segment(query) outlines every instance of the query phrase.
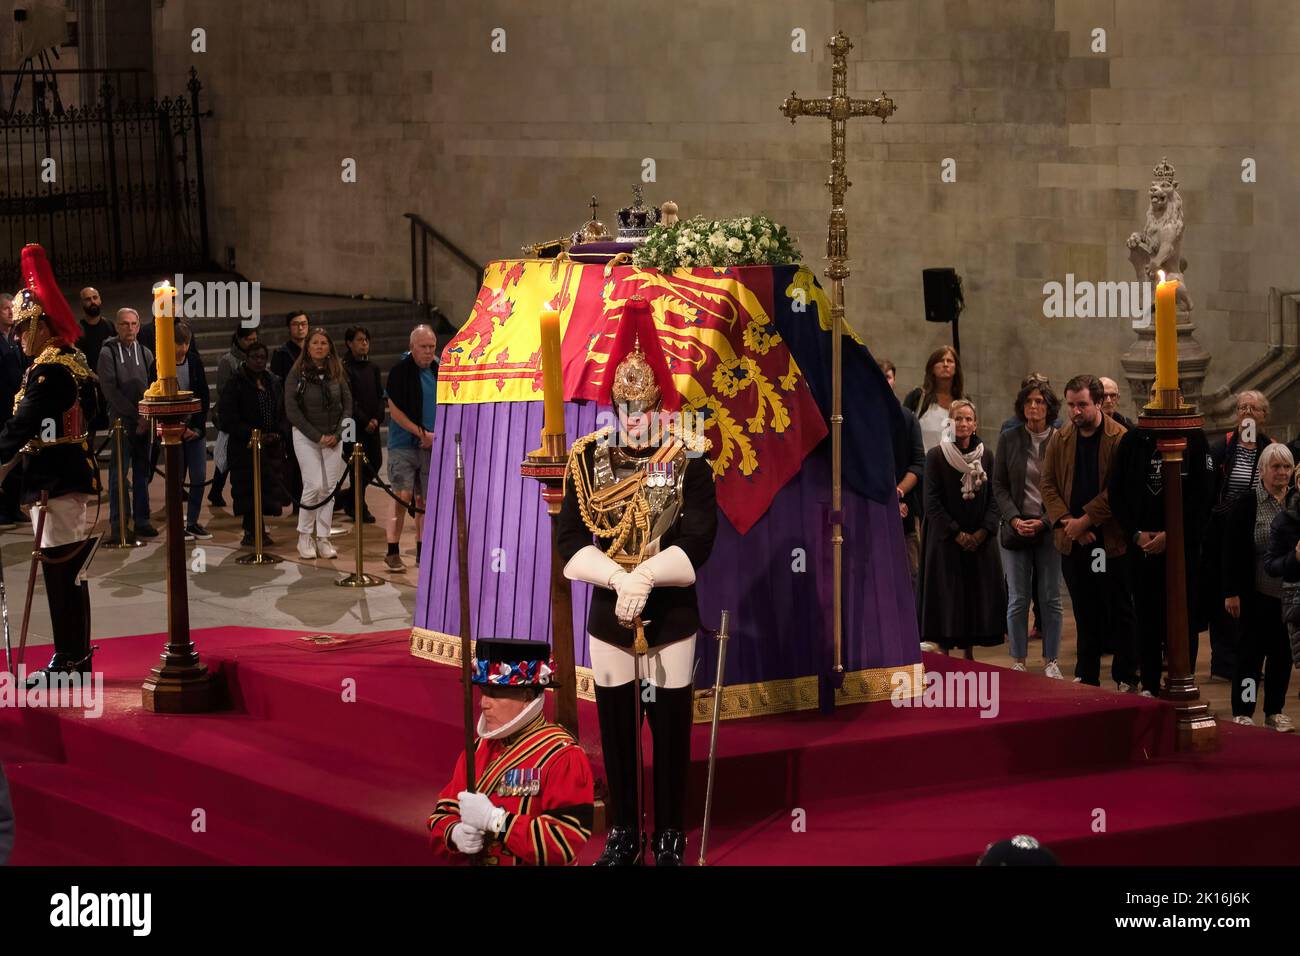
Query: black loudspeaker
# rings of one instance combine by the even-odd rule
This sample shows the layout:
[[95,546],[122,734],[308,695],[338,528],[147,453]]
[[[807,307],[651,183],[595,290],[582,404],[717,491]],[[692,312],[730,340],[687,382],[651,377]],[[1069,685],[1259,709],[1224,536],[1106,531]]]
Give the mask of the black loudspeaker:
[[930,322],[950,322],[956,320],[963,308],[961,279],[954,268],[928,268],[923,270],[923,280],[925,315],[926,320]]
[[952,324],[954,349],[959,352],[958,319],[964,307],[961,278],[953,268],[944,267],[923,269],[923,282],[925,317],[926,321]]

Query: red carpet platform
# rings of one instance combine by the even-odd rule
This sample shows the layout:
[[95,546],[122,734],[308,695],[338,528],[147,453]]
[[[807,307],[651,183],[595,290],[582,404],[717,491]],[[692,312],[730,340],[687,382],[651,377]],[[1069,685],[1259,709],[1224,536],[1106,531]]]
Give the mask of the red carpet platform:
[[[999,676],[999,714],[983,719],[976,708],[896,708],[887,703],[843,707],[830,717],[807,713],[725,722],[720,731],[716,808],[710,862],[722,865],[801,864],[971,864],[988,842],[1019,832],[1036,834],[1068,864],[1292,864],[1300,859],[1300,740],[1255,728],[1220,725],[1221,751],[1201,756],[1174,754],[1172,709],[1159,702],[927,654],[929,671],[976,670]],[[235,627],[195,632],[206,663],[226,675],[235,708],[209,716],[167,716],[142,712],[139,686],[164,642],[159,634],[103,641],[97,663],[105,672],[105,709],[98,719],[70,710],[0,709],[0,756],[9,777],[19,828],[15,864],[429,864],[423,821],[461,746],[459,672],[409,657],[406,630],[341,637],[341,644],[317,646],[300,639],[307,632]],[[693,806],[696,825],[702,809],[708,726],[694,728]],[[579,703],[584,733],[596,737],[594,707]],[[599,840],[583,856],[594,859]]]

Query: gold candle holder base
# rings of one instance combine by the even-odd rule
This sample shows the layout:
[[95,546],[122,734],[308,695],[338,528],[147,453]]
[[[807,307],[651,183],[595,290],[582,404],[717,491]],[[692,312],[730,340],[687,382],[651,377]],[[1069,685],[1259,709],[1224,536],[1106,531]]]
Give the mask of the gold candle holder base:
[[540,447],[528,453],[528,460],[567,460],[567,450],[568,446],[566,434],[552,434],[542,433],[541,438],[542,443]]
[[1143,407],[1143,414],[1185,414],[1195,412],[1195,406],[1184,403],[1181,388],[1173,389],[1157,389],[1152,400]]

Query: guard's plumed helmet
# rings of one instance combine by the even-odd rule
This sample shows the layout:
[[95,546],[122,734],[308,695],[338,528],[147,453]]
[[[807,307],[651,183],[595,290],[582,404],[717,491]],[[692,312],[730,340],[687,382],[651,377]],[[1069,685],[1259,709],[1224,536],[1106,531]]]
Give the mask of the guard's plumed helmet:
[[26,286],[15,294],[13,303],[15,326],[21,330],[26,324],[44,316],[54,336],[69,345],[74,344],[81,334],[81,329],[55,280],[44,250],[40,245],[32,243],[25,246],[21,253],[21,271]]
[[634,411],[646,411],[661,406],[668,411],[676,411],[680,406],[680,397],[668,367],[649,304],[641,295],[632,295],[624,308],[605,368],[599,398],[603,403],[626,405]]

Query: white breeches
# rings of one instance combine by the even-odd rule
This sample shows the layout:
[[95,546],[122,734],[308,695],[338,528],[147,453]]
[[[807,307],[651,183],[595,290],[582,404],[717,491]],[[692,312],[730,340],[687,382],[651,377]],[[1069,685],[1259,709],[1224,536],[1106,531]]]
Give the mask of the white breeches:
[[[47,503],[45,520],[42,529],[42,539],[38,546],[44,548],[74,543],[87,538],[87,503],[90,496],[83,493],[73,492],[50,498]],[[32,503],[29,515],[35,533],[40,511],[40,503]]]
[[693,682],[695,659],[695,635],[664,645],[651,648],[648,654],[639,660],[631,651],[589,635],[590,660],[595,682],[599,686],[614,687],[642,679],[659,688],[670,689],[686,687]]

